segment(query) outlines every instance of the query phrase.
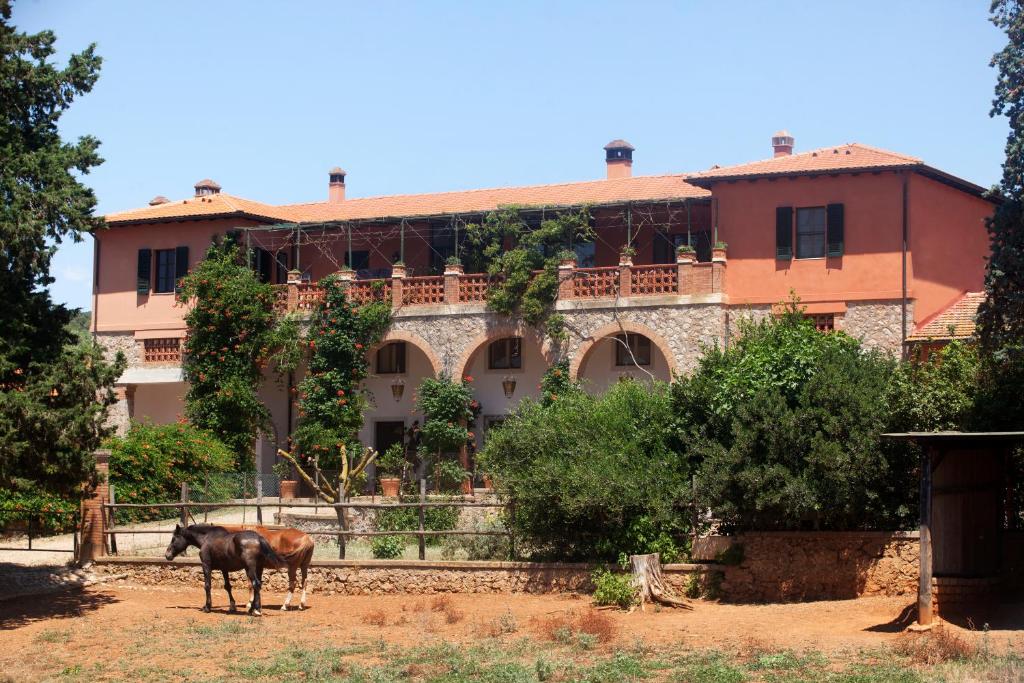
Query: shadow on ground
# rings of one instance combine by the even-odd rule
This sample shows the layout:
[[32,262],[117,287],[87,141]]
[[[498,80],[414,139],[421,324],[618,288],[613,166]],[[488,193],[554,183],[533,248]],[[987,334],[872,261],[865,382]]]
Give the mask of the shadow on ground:
[[78,588],[44,595],[31,595],[14,598],[0,602],[0,631],[22,627],[38,621],[43,621],[51,619],[80,617],[106,606],[121,601],[114,596],[101,592]]

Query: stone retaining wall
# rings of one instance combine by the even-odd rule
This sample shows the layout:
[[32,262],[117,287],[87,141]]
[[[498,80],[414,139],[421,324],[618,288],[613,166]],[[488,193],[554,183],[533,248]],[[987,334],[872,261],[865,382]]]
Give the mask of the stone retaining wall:
[[736,602],[767,602],[854,598],[871,595],[916,595],[918,577],[919,543],[917,534],[908,532],[758,532],[739,535],[735,542],[742,546],[743,559],[738,565],[727,567],[721,588],[724,599]]
[[[350,595],[383,594],[490,593],[560,593],[569,592],[590,593],[593,588],[590,578],[594,565],[514,562],[435,562],[429,561],[317,560],[310,569],[308,586],[313,593]],[[197,558],[179,558],[170,563],[157,558],[106,558],[97,562],[93,569],[97,576],[117,577],[117,581],[139,585],[167,585],[202,586],[202,571]],[[679,564],[664,566],[665,581],[683,593],[692,575],[701,576],[716,569],[712,566]],[[267,591],[282,592],[287,588],[287,572],[271,571],[264,576]],[[215,576],[214,586],[219,588],[220,580]],[[245,582],[240,574],[235,582]]]

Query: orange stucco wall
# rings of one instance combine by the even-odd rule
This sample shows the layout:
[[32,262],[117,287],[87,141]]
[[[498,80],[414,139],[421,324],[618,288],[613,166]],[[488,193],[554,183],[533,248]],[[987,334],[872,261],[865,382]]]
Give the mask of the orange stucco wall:
[[[897,172],[885,172],[718,183],[712,189],[716,199],[719,239],[728,243],[728,275],[725,288],[731,304],[764,304],[785,300],[793,289],[805,303],[895,299],[901,298],[901,252],[904,174]],[[981,289],[988,247],[983,218],[992,210],[988,202],[916,174],[909,174],[908,215],[911,253],[908,258],[908,296],[912,299],[915,324],[949,304],[960,292]],[[775,260],[775,209],[779,206],[805,207],[822,206],[832,203],[845,204],[845,251],[839,258]]]
[[97,332],[163,330],[182,330],[185,309],[177,304],[173,293],[140,295],[136,293],[138,249],[142,248],[165,249],[188,246],[190,266],[202,259],[214,236],[221,235],[231,229],[256,223],[230,219],[110,227],[96,235],[98,246],[98,275],[94,272],[93,323]]
[[962,192],[958,192],[939,182],[917,175],[911,175],[909,189],[910,225],[909,233],[911,254],[909,265],[915,296],[915,323],[919,323],[946,308],[965,291],[982,291],[989,247],[985,221],[994,209],[989,202]]

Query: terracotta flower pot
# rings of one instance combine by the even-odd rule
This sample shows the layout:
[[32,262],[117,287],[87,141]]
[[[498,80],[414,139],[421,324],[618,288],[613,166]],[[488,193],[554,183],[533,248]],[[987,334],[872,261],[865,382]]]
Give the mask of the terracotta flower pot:
[[483,484],[485,489],[493,490],[494,487],[492,478],[488,475],[483,475]]
[[399,494],[401,480],[398,478],[387,477],[389,478],[380,478],[379,480],[383,496],[388,497],[397,497]]
[[280,499],[293,499],[297,497],[299,482],[295,480],[282,480],[280,483]]

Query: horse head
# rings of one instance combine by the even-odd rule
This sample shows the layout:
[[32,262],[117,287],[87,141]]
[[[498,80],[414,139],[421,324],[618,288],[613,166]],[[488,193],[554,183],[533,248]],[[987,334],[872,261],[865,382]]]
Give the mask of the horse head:
[[177,555],[181,554],[186,550],[190,543],[186,530],[180,524],[176,524],[171,541],[165,553],[165,559],[169,561],[173,560]]

